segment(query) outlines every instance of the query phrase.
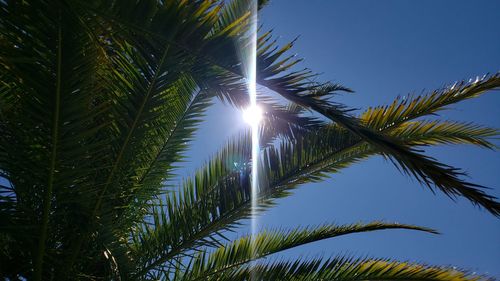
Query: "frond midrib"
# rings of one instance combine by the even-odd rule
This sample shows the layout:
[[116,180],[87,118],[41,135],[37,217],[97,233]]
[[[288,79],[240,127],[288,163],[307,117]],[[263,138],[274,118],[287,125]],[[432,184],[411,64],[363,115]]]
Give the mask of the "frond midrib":
[[59,17],[58,22],[57,55],[56,87],[55,100],[55,107],[52,130],[52,147],[50,160],[48,184],[44,196],[44,202],[42,214],[41,230],[40,232],[38,250],[35,261],[34,268],[34,278],[38,281],[42,279],[43,267],[43,261],[45,253],[46,243],[51,205],[55,174],[59,134],[59,130],[61,99],[61,81],[62,59],[62,35],[61,16],[59,11],[58,15]]

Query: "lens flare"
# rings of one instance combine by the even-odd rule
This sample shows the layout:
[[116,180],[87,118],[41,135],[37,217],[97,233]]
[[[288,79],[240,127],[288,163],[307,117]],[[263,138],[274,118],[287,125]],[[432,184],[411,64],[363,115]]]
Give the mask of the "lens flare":
[[[236,43],[239,47],[242,70],[247,85],[247,89],[249,97],[249,107],[243,113],[243,118],[251,127],[251,137],[252,141],[251,156],[251,233],[251,257],[256,256],[255,249],[255,236],[257,233],[257,221],[256,212],[258,203],[259,183],[258,171],[259,155],[259,123],[262,118],[262,110],[257,105],[256,73],[257,59],[257,0],[250,0],[248,3],[248,9],[250,13],[247,32],[243,35],[244,37]],[[250,262],[250,266],[254,267],[254,262]],[[255,280],[254,276],[250,276],[250,280]]]
[[[246,60],[246,76],[250,101],[250,107],[245,111],[244,118],[251,125],[252,131],[252,154],[251,159],[252,163],[251,178],[251,236],[251,256],[255,258],[256,252],[255,237],[257,233],[257,221],[256,212],[258,200],[259,186],[258,166],[259,160],[259,122],[262,117],[262,112],[257,105],[256,77],[257,47],[257,0],[254,0],[250,2],[251,21],[249,31],[250,41],[248,45],[250,47]],[[255,276],[251,275],[249,280],[255,280]],[[254,262],[250,262],[251,267],[255,266]]]
[[255,105],[253,105],[243,111],[243,118],[245,122],[252,126],[258,125],[262,118],[262,110],[259,106]]

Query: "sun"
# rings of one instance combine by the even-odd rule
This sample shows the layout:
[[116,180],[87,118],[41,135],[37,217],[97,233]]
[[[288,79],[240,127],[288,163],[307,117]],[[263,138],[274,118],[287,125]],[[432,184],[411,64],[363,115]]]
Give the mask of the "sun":
[[254,126],[258,125],[262,118],[262,109],[258,106],[256,105],[252,105],[243,111],[243,118],[245,122],[252,126]]

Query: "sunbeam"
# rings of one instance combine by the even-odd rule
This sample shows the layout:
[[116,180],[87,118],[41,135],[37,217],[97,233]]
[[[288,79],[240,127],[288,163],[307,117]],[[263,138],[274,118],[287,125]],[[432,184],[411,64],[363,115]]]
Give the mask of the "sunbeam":
[[[259,186],[258,185],[258,174],[259,140],[259,124],[262,114],[261,110],[257,104],[256,81],[256,59],[257,37],[257,0],[252,0],[250,4],[251,19],[249,32],[250,39],[249,46],[250,48],[247,53],[248,57],[244,58],[246,61],[246,70],[248,90],[250,101],[250,106],[244,112],[243,116],[246,122],[250,124],[252,132],[252,154],[251,158],[252,163],[251,180],[251,209],[252,215],[251,219],[252,251],[252,256],[255,256],[254,238],[257,232],[257,220],[256,216],[257,198]],[[253,280],[252,275],[250,278]]]

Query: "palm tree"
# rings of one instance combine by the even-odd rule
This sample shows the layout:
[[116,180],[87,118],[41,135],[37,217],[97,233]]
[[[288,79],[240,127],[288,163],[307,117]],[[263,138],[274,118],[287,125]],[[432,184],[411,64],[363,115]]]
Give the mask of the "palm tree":
[[[330,174],[372,155],[386,156],[403,172],[415,178],[432,191],[441,191],[451,197],[463,197],[498,217],[500,213],[500,202],[484,192],[483,187],[463,180],[461,171],[423,154],[421,147],[439,144],[470,144],[493,149],[489,138],[498,135],[497,130],[470,123],[421,119],[450,105],[500,87],[499,74],[460,83],[420,96],[396,100],[388,106],[371,107],[357,117],[345,106],[335,102],[335,94],[352,90],[337,84],[315,82],[308,70],[293,70],[299,59],[287,54],[294,42],[279,48],[270,32],[261,33],[257,42],[257,82],[260,86],[258,102],[265,112],[259,133],[261,146],[258,158],[251,159],[251,132],[245,131],[235,136],[199,170],[176,188],[172,180],[198,124],[215,97],[236,108],[245,108],[249,102],[240,52],[252,44],[250,1],[152,0],[126,1],[51,0],[29,1],[0,1],[0,176],[0,274],[6,280],[294,280],[477,280],[485,277],[448,267],[429,266],[383,259],[336,256],[325,259],[280,260],[263,258],[294,247],[347,234],[388,229],[404,229],[434,233],[433,229],[406,224],[376,222],[264,231],[230,241],[225,233],[235,230],[243,220],[273,206],[275,199],[289,195],[290,190],[300,185],[321,180]],[[259,169],[257,208],[251,209],[251,165]]]

